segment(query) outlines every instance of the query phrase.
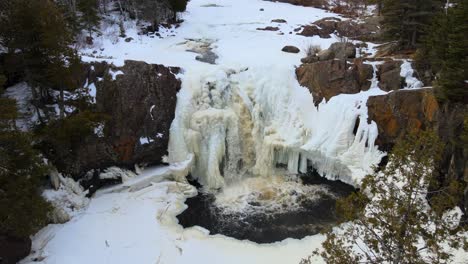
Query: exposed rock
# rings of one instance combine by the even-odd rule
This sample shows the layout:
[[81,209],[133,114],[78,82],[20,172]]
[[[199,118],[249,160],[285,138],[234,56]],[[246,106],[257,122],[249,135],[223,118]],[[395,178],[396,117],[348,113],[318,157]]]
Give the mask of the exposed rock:
[[[315,25],[307,25],[303,27],[302,30],[298,35],[307,36],[305,37],[319,36],[322,38],[331,38],[330,33],[325,32],[319,28]],[[299,28],[298,32],[300,30]]]
[[309,36],[314,36],[318,35],[322,38],[330,38],[330,34],[334,33],[341,37],[345,37],[355,39],[359,39],[369,41],[377,39],[380,33],[380,29],[379,24],[380,18],[366,18],[364,22],[360,23],[350,20],[346,20],[342,21],[341,19],[332,17],[328,17],[316,21],[309,25],[303,26],[302,32],[298,35]]
[[377,66],[377,72],[379,81],[379,85],[381,89],[385,91],[398,90],[402,88],[402,78],[400,75],[402,61],[388,60],[382,64]]
[[300,84],[308,89],[312,93],[315,105],[317,105],[324,99],[328,100],[332,97],[341,94],[351,94],[361,92],[359,91],[369,89],[370,83],[367,78],[369,74],[369,69],[372,74],[372,66],[363,64],[358,59],[354,65],[349,64],[346,60],[328,60],[326,61],[321,61],[309,64],[304,64],[296,69],[296,74]]
[[[180,68],[169,68],[162,65],[150,64],[134,61],[125,61],[125,66],[117,67],[104,63],[92,63],[83,70],[83,76],[76,76],[83,82],[94,83],[97,91],[96,98],[96,110],[108,117],[103,123],[102,131],[84,138],[70,151],[68,147],[54,145],[50,147],[51,153],[44,153],[60,171],[66,175],[70,175],[77,179],[82,178],[88,171],[96,170],[97,176],[89,179],[97,179],[100,170],[113,166],[120,166],[133,168],[134,164],[161,164],[168,147],[169,129],[175,114],[176,96],[182,83],[175,77]],[[87,187],[92,185],[96,188],[107,183],[93,180]]]
[[294,46],[286,46],[285,47],[284,46],[282,50],[283,52],[292,53],[299,53],[300,51],[300,49]]
[[467,219],[468,205],[468,150],[462,139],[464,131],[466,131],[466,118],[468,115],[468,106],[466,105],[453,103],[441,105],[437,102],[433,89],[428,88],[424,89],[398,90],[385,95],[370,97],[367,104],[369,116],[368,122],[373,121],[377,123],[379,133],[376,143],[382,151],[390,151],[400,137],[404,136],[410,133],[417,133],[424,130],[434,130],[443,144],[442,156],[434,171],[438,184],[432,188],[441,188],[447,185],[450,180],[457,180],[465,189],[461,199],[458,204],[464,213],[464,219]]
[[328,4],[326,0],[265,0],[267,1],[274,2],[278,2],[287,3],[295,5],[309,7],[324,8],[328,6]]
[[367,103],[368,109],[368,121],[376,121],[379,134],[376,143],[382,151],[389,151],[393,146],[399,137],[412,133],[416,133],[423,130],[435,128],[439,107],[432,89],[416,89],[412,90],[400,90],[384,95],[370,97]]
[[257,30],[266,31],[277,31],[280,29],[277,27],[268,26],[264,28],[257,28]]
[[0,264],[14,264],[16,263],[28,255],[29,255],[31,248],[31,240],[28,238],[19,238],[13,237],[6,235],[0,234]]
[[130,42],[134,39],[131,37],[129,37],[125,39],[125,42]]
[[313,22],[313,24],[318,26],[321,30],[322,34],[330,34],[334,33],[337,27],[338,22],[341,22],[341,19],[332,17],[327,17]]
[[444,144],[444,147],[442,157],[437,167],[436,174],[441,186],[447,185],[447,180],[457,180],[463,186],[465,186],[464,194],[462,200],[458,202],[460,207],[463,211],[465,221],[468,217],[467,215],[468,209],[468,147],[461,142],[466,142],[466,139],[463,139],[463,134],[468,130],[466,120],[468,113],[468,105],[464,104],[455,104],[454,103],[441,105],[439,110],[436,130],[439,137]]
[[356,47],[353,43],[336,42],[331,45],[329,49],[335,56],[335,58],[340,59],[356,58]]
[[274,19],[270,22],[275,23],[287,23],[287,21],[283,19]]
[[315,56],[308,56],[306,57],[301,59],[301,62],[304,63],[313,63],[318,61],[319,59],[319,57]]
[[164,66],[134,61],[126,61],[124,66],[114,70],[124,72],[114,80],[106,78],[106,81],[96,82],[97,92],[97,109],[113,118],[106,123],[106,139],[110,141],[114,151],[118,156],[118,160],[124,164],[131,165],[138,163],[146,163],[151,164],[160,163],[161,159],[166,153],[169,137],[169,129],[175,114],[176,96],[182,83],[173,75],[179,72],[179,68],[168,68]]
[[326,50],[321,50],[317,55],[317,56],[321,62],[322,61],[331,60],[335,58],[335,54],[330,50],[328,49],[324,49]]

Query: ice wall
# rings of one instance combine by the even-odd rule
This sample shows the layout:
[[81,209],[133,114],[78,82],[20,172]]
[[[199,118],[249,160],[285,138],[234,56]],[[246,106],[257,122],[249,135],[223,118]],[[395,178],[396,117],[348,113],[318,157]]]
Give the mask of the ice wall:
[[[317,109],[314,105],[312,96],[308,90],[298,84],[293,69],[272,66],[267,68],[255,68],[232,70],[215,70],[202,73],[187,73],[183,78],[183,86],[178,98],[176,117],[172,125],[169,150],[169,162],[181,162],[193,153],[195,158],[191,172],[206,188],[217,189],[248,176],[267,176],[276,175],[285,172],[276,169],[276,164],[285,164],[289,173],[305,172],[311,165],[329,179],[340,179],[355,186],[379,162],[384,155],[374,144],[377,134],[377,128],[375,123],[368,124],[366,103],[368,96],[383,93],[375,84],[369,91],[351,95],[340,95],[320,104]],[[359,127],[355,128],[359,116]]]

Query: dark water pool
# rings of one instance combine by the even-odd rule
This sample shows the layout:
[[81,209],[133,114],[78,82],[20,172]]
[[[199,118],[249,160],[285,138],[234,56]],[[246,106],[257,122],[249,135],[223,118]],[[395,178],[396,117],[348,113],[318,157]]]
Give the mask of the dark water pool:
[[[293,205],[286,203],[280,205],[277,210],[264,210],[261,202],[249,201],[247,206],[251,209],[246,212],[229,211],[217,206],[215,194],[199,192],[197,196],[185,201],[189,208],[177,217],[181,225],[185,227],[200,226],[209,230],[211,234],[220,234],[242,240],[246,239],[258,243],[270,243],[290,238],[300,239],[317,233],[336,224],[338,219],[335,213],[335,203],[338,198],[346,196],[356,190],[351,186],[338,181],[331,181],[319,176],[315,171],[300,176],[303,186],[317,186],[322,191],[316,192],[313,199],[301,199]],[[298,195],[292,189],[289,195]]]

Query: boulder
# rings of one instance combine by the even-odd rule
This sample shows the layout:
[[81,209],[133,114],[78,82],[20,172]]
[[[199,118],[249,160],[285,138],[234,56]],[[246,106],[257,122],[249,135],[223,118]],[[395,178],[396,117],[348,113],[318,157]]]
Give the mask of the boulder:
[[264,28],[257,28],[257,30],[264,31],[277,31],[280,29],[277,27],[268,26]]
[[18,262],[22,259],[29,255],[31,248],[31,238],[19,238],[8,236],[9,235],[0,234],[0,264],[14,264]]
[[351,94],[361,92],[359,91],[369,89],[370,83],[367,78],[369,74],[369,70],[372,74],[372,67],[369,65],[363,64],[361,60],[354,64],[350,64],[345,60],[328,60],[326,61],[321,61],[309,64],[304,64],[297,68],[296,71],[297,79],[302,86],[307,87],[313,96],[314,104],[317,105],[324,99],[328,100],[332,97],[341,94]]
[[435,97],[432,89],[416,89],[412,90],[400,90],[384,95],[370,97],[367,102],[368,110],[368,122],[375,121],[377,124],[379,134],[376,143],[382,151],[389,151],[393,146],[398,138],[411,133],[416,133],[423,130],[435,128],[439,106]]
[[354,44],[350,43],[340,42],[335,42],[337,43],[333,43],[330,47],[329,50],[334,53],[336,59],[342,59],[355,58],[356,56],[356,47]]
[[300,51],[300,49],[294,46],[286,46],[285,47],[284,46],[282,50],[283,52],[292,53],[299,53]]
[[[302,27],[302,31],[299,33],[296,34],[304,36],[308,37],[317,36],[318,36],[321,38],[331,38],[330,34],[328,31],[324,31],[317,26],[312,24],[313,25],[307,25]],[[301,29],[297,30],[300,31],[300,30]]]
[[379,85],[381,89],[385,91],[398,90],[402,88],[402,78],[400,75],[402,61],[388,60],[383,63],[384,64],[377,65],[377,73],[379,81]]
[[287,23],[287,21],[283,19],[274,19],[270,22],[275,23]]
[[335,58],[335,54],[330,50],[328,49],[324,49],[326,50],[321,50],[317,55],[318,59],[321,61],[331,60]]
[[314,63],[318,61],[320,59],[316,56],[308,56],[306,57],[301,59],[301,62],[304,63]]
[[274,2],[278,2],[287,3],[295,5],[309,7],[324,8],[328,6],[328,4],[326,0],[265,0],[267,1]]

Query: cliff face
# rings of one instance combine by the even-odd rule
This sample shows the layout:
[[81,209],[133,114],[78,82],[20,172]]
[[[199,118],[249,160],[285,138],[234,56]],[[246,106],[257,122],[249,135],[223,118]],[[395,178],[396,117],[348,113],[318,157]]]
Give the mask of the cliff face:
[[375,121],[378,126],[379,135],[377,139],[376,143],[382,150],[389,151],[392,147],[397,139],[409,133],[416,133],[422,130],[428,129],[432,129],[436,126],[439,107],[431,89],[420,89],[416,90],[400,90],[384,95],[370,97],[367,103],[369,114],[369,121]]
[[60,171],[77,178],[81,178],[89,171],[103,169],[113,166],[133,167],[134,164],[154,165],[162,163],[162,157],[166,155],[169,138],[169,129],[175,114],[176,100],[176,95],[182,84],[175,76],[178,72],[179,68],[170,68],[160,65],[134,61],[126,61],[124,67],[117,67],[104,63],[94,63],[86,66],[81,77],[82,83],[88,83],[91,90],[95,90],[95,110],[105,115],[105,119],[100,126],[96,127],[94,135],[86,137],[77,148],[70,151],[58,145],[54,146],[55,152],[51,159]]
[[[374,121],[378,124],[379,135],[376,142],[380,149],[390,151],[398,139],[410,133],[417,133],[423,130],[432,130],[436,132],[443,144],[443,153],[435,173],[441,186],[447,179],[459,181],[463,186],[467,186],[468,180],[468,150],[464,141],[463,136],[466,116],[468,116],[468,106],[459,104],[450,104],[441,105],[437,102],[432,89],[417,89],[415,90],[400,90],[384,95],[370,97],[368,101],[369,121]],[[464,192],[462,201],[460,201],[460,205],[463,209],[465,213],[468,212],[468,186]]]

